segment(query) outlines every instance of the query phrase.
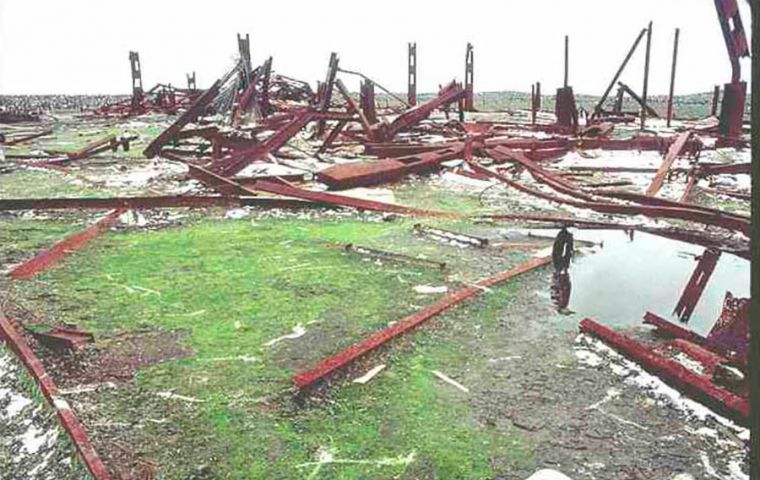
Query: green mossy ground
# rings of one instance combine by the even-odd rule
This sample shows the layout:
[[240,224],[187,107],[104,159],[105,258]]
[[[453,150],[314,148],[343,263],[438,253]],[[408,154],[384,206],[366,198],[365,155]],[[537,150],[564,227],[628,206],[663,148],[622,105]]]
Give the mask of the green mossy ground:
[[[123,396],[132,388],[139,393],[169,391],[201,401],[165,414],[171,419],[171,435],[163,424],[153,424],[133,437],[144,453],[159,461],[162,478],[184,478],[203,463],[217,478],[490,478],[494,467],[527,460],[530,449],[520,438],[497,434],[494,428],[476,423],[466,394],[432,376],[431,370],[438,369],[452,376],[485,368],[485,360],[465,346],[468,336],[487,335],[514,291],[512,283],[438,317],[431,325],[371,358],[359,374],[382,361],[389,367],[368,385],[352,384],[348,378],[339,379],[323,402],[298,405],[292,400],[291,375],[436,300],[434,295],[420,296],[411,289],[415,284],[445,285],[444,272],[405,264],[376,263],[334,247],[334,243],[354,242],[414,254],[404,246],[423,243],[411,236],[412,220],[378,222],[346,219],[317,221],[260,219],[235,221],[205,220],[188,228],[106,235],[34,282],[15,284],[20,297],[39,298],[39,289],[52,291],[55,301],[33,301],[34,307],[95,332],[100,337],[150,326],[164,330],[190,329],[186,341],[196,355],[141,369],[133,387],[101,398],[112,422],[126,419],[135,408],[143,416],[160,415],[150,404],[179,401],[152,397],[144,403]],[[308,330],[304,336],[265,347],[266,342],[291,332],[298,323]],[[330,452],[334,459],[348,463],[315,464],[321,452]],[[256,361],[242,361],[235,357],[255,357]],[[521,258],[504,259],[513,265]]]

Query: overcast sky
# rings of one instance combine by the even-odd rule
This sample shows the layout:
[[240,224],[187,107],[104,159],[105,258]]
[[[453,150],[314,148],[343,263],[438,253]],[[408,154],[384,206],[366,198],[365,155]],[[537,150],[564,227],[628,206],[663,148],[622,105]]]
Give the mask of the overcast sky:
[[[667,94],[675,27],[681,28],[676,93],[704,92],[730,80],[730,67],[713,0],[567,0],[437,1],[385,0],[381,2],[361,2],[346,0],[248,1],[132,0],[125,2],[85,0],[0,0],[0,94],[85,93],[131,93],[128,50],[139,51],[146,90],[158,82],[186,86],[185,73],[196,70],[199,87],[207,87],[226,71],[237,51],[236,32],[250,33],[253,62],[258,64],[271,54],[275,71],[313,83],[324,76],[331,50],[339,53],[341,67],[360,71],[395,91],[406,91],[406,42],[417,41],[418,58],[418,92],[428,92],[453,78],[463,79],[465,45],[469,40],[475,47],[475,91],[514,90],[529,91],[532,82],[540,81],[546,94],[562,83],[564,34],[570,34],[570,83],[578,93],[601,94],[638,34],[650,19],[653,23],[650,94]],[[644,40],[621,78],[639,92],[643,82]],[[749,6],[745,0],[739,0],[747,36],[751,31]],[[743,62],[742,77],[750,81],[749,60]],[[349,89],[358,91],[358,80],[348,79]]]

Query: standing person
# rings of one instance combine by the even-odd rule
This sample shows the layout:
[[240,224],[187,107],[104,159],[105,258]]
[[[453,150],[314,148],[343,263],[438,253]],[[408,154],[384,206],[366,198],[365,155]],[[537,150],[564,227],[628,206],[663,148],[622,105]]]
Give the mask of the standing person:
[[574,251],[574,246],[573,235],[568,231],[566,226],[563,226],[557,235],[554,242],[552,252],[552,262],[555,269],[559,273],[567,271],[569,267]]

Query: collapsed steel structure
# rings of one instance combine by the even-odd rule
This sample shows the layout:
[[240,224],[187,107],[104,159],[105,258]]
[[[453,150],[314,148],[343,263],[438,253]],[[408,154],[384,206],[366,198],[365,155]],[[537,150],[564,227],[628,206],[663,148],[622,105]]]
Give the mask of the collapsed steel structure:
[[[187,76],[187,90],[160,84],[144,92],[139,55],[131,51],[132,97],[94,110],[91,115],[129,117],[154,112],[176,115],[176,119],[143,150],[145,158],[161,157],[187,164],[189,177],[208,187],[209,194],[153,197],[31,199],[0,199],[0,210],[57,209],[111,209],[104,218],[14,269],[9,275],[16,280],[30,279],[108,229],[124,211],[141,209],[224,206],[251,206],[285,208],[342,207],[434,218],[469,218],[463,214],[420,209],[351,197],[335,191],[398,181],[408,175],[440,171],[449,160],[465,160],[456,172],[473,178],[493,180],[538,199],[604,214],[679,220],[749,237],[750,217],[690,203],[690,192],[699,179],[727,173],[748,173],[748,164],[713,164],[698,161],[707,136],[716,136],[716,145],[743,146],[742,127],[746,83],[741,81],[739,59],[749,52],[735,0],[714,0],[733,69],[730,83],[725,84],[718,127],[688,129],[669,138],[642,133],[622,140],[611,135],[617,123],[632,120],[621,108],[624,94],[638,103],[642,130],[647,118],[663,116],[647,103],[647,87],[652,24],[641,30],[586,124],[582,125],[573,89],[569,82],[569,37],[564,38],[564,83],[556,90],[555,123],[538,122],[542,85],[535,83],[530,101],[530,122],[466,122],[464,113],[474,111],[474,46],[466,44],[464,84],[452,80],[423,102],[417,93],[417,44],[408,43],[407,99],[399,97],[362,73],[341,68],[339,54],[331,53],[324,79],[314,92],[309,84],[275,72],[271,56],[255,67],[251,61],[250,37],[238,35],[238,59],[232,67],[204,91],[196,88],[195,73]],[[600,338],[670,383],[743,423],[748,417],[746,386],[730,369],[746,373],[748,333],[747,299],[737,299],[727,292],[724,312],[706,338],[647,311],[644,321],[673,339],[663,346],[649,347],[588,319],[580,323],[581,331]],[[664,159],[644,194],[584,184],[551,164],[570,151],[583,149],[660,151]],[[550,258],[539,258],[463,289],[293,376],[293,383],[299,391],[313,387],[357,359],[421,325],[431,317],[481,293],[483,289],[549,263]],[[688,321],[723,250],[748,258],[748,244],[737,249],[697,230],[680,227],[656,228],[581,219],[505,213],[484,218],[494,221],[518,221],[600,228],[639,229],[707,247],[674,310],[681,321]],[[333,165],[316,172],[316,179],[333,191],[317,191],[298,184],[304,179],[275,176],[247,177],[241,173],[256,162],[275,164],[284,158],[280,151],[299,135],[311,139],[315,157],[347,145],[359,145],[371,160]],[[128,150],[131,137],[106,136],[73,153],[48,152],[56,157],[34,162],[35,166],[65,170],[69,163],[121,147]],[[110,478],[70,409],[58,411],[94,479]],[[643,38],[647,38],[644,83],[641,95],[618,79]],[[40,382],[47,376],[22,338],[0,312],[0,330]],[[37,335],[43,344],[74,350],[93,339],[89,333],[61,328]],[[664,183],[678,173],[687,176],[687,190],[678,202],[658,196]],[[668,349],[677,349],[705,364],[705,375],[687,371],[669,357]],[[679,33],[676,29],[667,117],[668,125],[673,117],[673,97]],[[48,130],[0,138],[5,145],[18,145],[52,133]],[[460,118],[437,124],[424,121],[439,110],[447,116],[455,105]],[[358,99],[343,83],[347,74],[361,77]],[[375,95],[376,86],[395,101],[396,106],[380,108]],[[539,187],[527,185],[510,175],[527,170]],[[51,404],[57,402],[55,387],[48,378],[44,392]],[[678,157],[692,160],[689,170],[672,168]],[[612,110],[604,106],[615,84],[619,89]],[[544,132],[542,138],[515,136],[513,131]],[[445,138],[434,142],[420,141],[420,136],[433,133]],[[385,255],[364,247],[346,246],[346,250]],[[473,236],[467,240],[484,248],[488,243]]]

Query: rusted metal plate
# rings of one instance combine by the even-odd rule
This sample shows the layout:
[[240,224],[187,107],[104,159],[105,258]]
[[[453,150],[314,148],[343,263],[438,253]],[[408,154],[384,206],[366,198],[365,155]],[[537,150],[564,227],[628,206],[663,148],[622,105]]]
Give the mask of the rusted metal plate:
[[706,342],[711,348],[717,348],[724,352],[729,351],[735,353],[737,358],[742,364],[746,365],[748,361],[750,328],[749,323],[749,313],[750,299],[734,297],[730,292],[726,292],[722,311],[720,316],[709,333]]
[[429,152],[392,159],[382,159],[378,161],[349,163],[332,166],[319,172],[317,178],[334,189],[342,189],[380,184],[397,181],[405,175],[412,173],[423,173],[439,169],[442,162],[461,156],[464,144],[460,142],[450,147]]
[[402,178],[408,172],[408,166],[401,162],[391,159],[382,159],[377,161],[367,162],[358,162],[335,165],[318,172],[317,177],[319,181],[326,184],[332,189],[344,189],[394,182]]
[[85,345],[94,341],[94,336],[92,333],[75,329],[57,327],[45,332],[31,332],[34,337],[42,344],[54,350],[76,350],[81,348]]

